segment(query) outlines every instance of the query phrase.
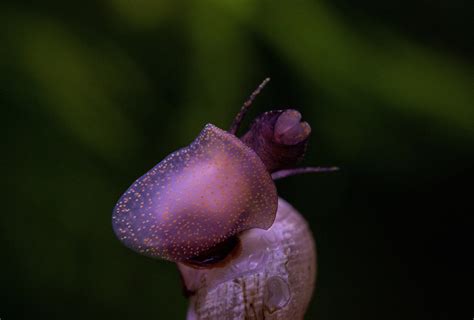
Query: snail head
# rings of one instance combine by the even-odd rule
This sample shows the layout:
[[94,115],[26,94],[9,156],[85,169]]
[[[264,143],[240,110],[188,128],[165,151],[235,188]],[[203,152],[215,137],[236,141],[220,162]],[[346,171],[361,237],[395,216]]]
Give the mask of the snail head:
[[248,132],[241,137],[241,140],[258,154],[270,173],[280,170],[294,167],[303,157],[306,150],[309,136],[311,132],[311,128],[307,122],[301,121],[302,116],[298,111],[291,109],[279,110],[267,112],[259,116],[252,124]]

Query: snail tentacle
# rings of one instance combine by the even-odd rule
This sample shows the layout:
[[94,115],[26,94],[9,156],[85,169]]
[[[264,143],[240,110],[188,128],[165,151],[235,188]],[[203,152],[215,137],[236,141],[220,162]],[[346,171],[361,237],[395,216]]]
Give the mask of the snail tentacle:
[[284,178],[296,175],[308,173],[318,173],[329,172],[338,171],[340,167],[336,167],[335,166],[331,167],[302,167],[283,170],[280,170],[272,173],[271,176],[273,180],[283,179]]
[[232,124],[228,132],[235,135],[240,126],[241,123],[245,115],[252,104],[254,100],[261,91],[270,80],[271,79],[267,77],[255,90],[250,96],[247,101],[245,101],[241,108],[239,112],[234,119]]

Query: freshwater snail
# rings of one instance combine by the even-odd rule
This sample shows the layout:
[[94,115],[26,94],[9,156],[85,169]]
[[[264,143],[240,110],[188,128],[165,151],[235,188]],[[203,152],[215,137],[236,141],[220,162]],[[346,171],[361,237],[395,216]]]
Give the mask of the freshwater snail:
[[315,276],[315,246],[311,233],[305,221],[298,212],[278,196],[273,180],[300,173],[331,171],[338,169],[316,167],[294,168],[304,155],[311,130],[309,124],[301,121],[301,114],[293,109],[270,111],[257,117],[249,131],[239,138],[235,135],[245,114],[258,94],[269,80],[268,77],[252,94],[242,107],[228,132],[208,123],[190,145],[172,153],[132,184],[119,200],[113,211],[112,224],[117,237],[130,249],[147,256],[176,262],[181,272],[185,287],[191,297],[188,319],[301,318],[311,297]]

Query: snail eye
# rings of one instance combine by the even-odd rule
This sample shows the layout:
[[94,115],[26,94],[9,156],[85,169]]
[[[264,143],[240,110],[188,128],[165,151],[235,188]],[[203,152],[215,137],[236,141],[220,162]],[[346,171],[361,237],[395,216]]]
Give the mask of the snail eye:
[[113,213],[113,227],[118,238],[128,247],[147,256],[158,257],[173,261],[186,261],[198,256],[243,231],[252,228],[268,229],[273,223],[277,208],[277,195],[275,186],[265,166],[256,153],[236,137],[208,123],[192,144],[171,154],[135,182],[118,201]]

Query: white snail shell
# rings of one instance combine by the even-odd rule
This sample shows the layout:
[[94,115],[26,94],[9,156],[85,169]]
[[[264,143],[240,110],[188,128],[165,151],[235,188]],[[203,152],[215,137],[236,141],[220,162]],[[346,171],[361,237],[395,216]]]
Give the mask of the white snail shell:
[[186,289],[194,294],[189,299],[188,320],[201,319],[302,319],[309,303],[313,292],[316,274],[316,250],[313,237],[306,221],[293,207],[284,200],[279,197],[277,215],[274,223],[268,230],[258,229],[247,230],[239,236],[241,243],[241,250],[240,254],[224,266],[207,269],[197,269],[190,266],[178,263]]

